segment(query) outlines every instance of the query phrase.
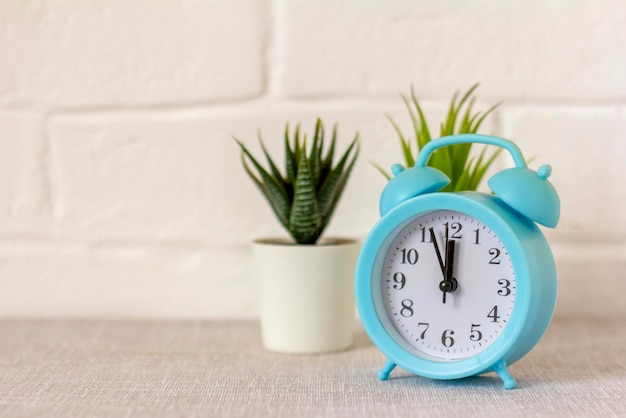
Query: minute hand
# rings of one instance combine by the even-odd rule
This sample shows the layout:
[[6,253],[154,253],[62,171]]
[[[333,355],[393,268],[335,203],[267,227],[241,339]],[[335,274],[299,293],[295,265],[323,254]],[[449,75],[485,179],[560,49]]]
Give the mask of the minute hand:
[[430,234],[431,240],[434,246],[436,254],[444,280],[446,279],[446,274],[444,265],[441,253],[437,244],[436,237],[435,238],[434,228],[431,227],[429,230]]

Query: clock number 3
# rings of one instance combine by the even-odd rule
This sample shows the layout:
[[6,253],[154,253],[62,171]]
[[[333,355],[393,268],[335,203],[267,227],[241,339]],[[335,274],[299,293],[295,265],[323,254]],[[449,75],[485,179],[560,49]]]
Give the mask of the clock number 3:
[[511,283],[509,280],[505,279],[500,279],[497,283],[503,287],[497,291],[498,295],[503,296],[508,296],[512,293],[510,287]]

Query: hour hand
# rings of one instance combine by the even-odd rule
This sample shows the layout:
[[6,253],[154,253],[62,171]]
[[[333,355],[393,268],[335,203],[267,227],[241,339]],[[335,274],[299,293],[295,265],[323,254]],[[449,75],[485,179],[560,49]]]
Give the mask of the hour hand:
[[446,280],[450,282],[451,288],[450,292],[454,292],[457,288],[458,284],[457,280],[453,277],[454,273],[455,246],[455,240],[449,240],[447,249],[445,269],[446,273]]
[[446,297],[448,292],[453,292],[457,289],[458,285],[457,280],[453,277],[454,271],[455,240],[449,240],[446,244],[446,261],[444,269],[444,280],[439,283],[439,288],[443,293],[443,303],[446,304]]

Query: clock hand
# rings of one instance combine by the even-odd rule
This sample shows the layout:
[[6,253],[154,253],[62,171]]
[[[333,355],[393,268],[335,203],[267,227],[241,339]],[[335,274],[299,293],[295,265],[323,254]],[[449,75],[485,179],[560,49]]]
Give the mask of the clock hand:
[[429,229],[431,241],[434,245],[439,264],[443,275],[445,280],[445,269],[442,258],[439,248],[437,244],[436,238],[434,233],[434,229],[432,227]]
[[446,278],[451,284],[451,288],[450,292],[453,292],[457,289],[458,285],[457,279],[453,277],[454,271],[455,246],[455,240],[449,241],[450,246],[447,253],[446,268]]
[[454,248],[454,240],[449,240],[447,233],[445,238],[446,264],[444,265],[440,250],[439,250],[433,228],[429,229],[432,244],[433,243],[439,264],[443,275],[443,279],[439,284],[439,288],[443,293],[443,303],[446,303],[446,296],[447,292],[456,290],[456,280],[451,277],[453,270]]
[[443,303],[446,303],[446,296],[448,292],[453,292],[458,288],[458,284],[455,278],[453,276],[454,268],[455,240],[449,240],[446,244],[446,261],[445,265],[444,280],[439,283],[439,288],[443,293]]

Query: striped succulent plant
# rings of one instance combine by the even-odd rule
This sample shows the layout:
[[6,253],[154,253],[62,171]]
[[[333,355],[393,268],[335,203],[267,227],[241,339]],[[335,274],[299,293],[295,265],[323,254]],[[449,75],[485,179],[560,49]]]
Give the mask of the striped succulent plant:
[[244,169],[269,203],[279,221],[298,244],[315,244],[329,223],[359,153],[358,132],[335,166],[333,164],[337,135],[337,125],[334,126],[329,146],[324,155],[325,135],[323,123],[318,118],[310,147],[307,151],[307,139],[305,134],[301,137],[299,124],[295,129],[292,140],[288,123],[285,129],[285,174],[281,173],[277,165],[269,154],[259,132],[259,141],[267,162],[268,168],[264,168],[250,152],[243,143],[235,138],[241,149],[241,156]]

